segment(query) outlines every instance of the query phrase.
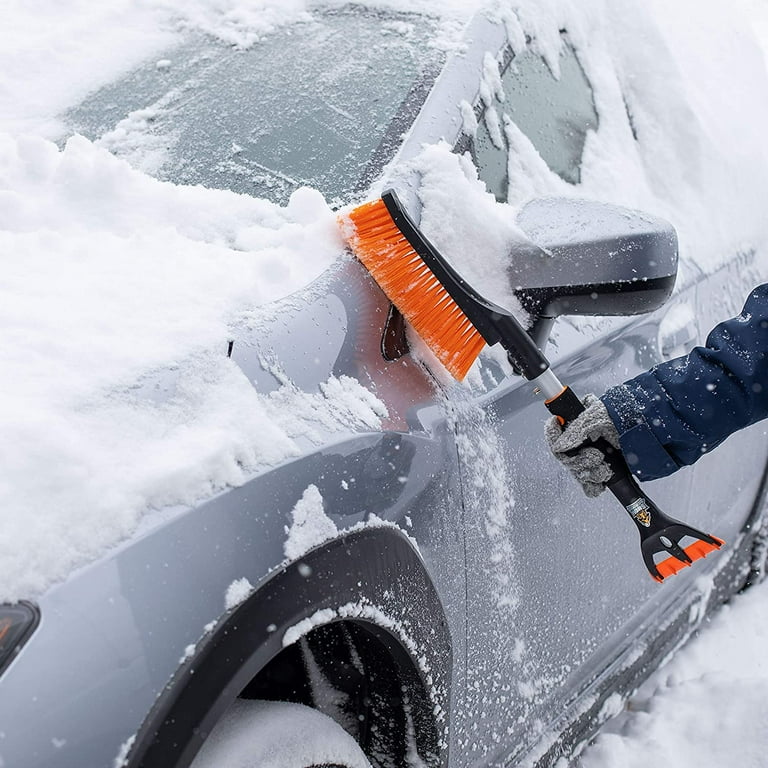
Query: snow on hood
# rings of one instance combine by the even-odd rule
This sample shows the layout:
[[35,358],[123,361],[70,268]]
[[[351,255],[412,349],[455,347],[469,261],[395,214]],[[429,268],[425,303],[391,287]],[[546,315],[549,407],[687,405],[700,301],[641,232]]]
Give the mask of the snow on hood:
[[[28,597],[131,532],[148,508],[195,500],[225,485],[242,482],[249,468],[280,461],[297,452],[290,397],[310,398],[312,411],[336,413],[345,399],[355,403],[353,411],[374,408],[367,420],[374,425],[383,411],[356,382],[324,388],[330,395],[278,391],[261,398],[226,355],[229,325],[241,312],[292,293],[315,278],[337,259],[343,247],[334,214],[315,190],[299,189],[286,207],[229,192],[157,182],[79,136],[69,140],[62,152],[45,139],[0,135],[0,325],[4,337],[0,352],[0,510],[0,599]],[[137,392],[145,378],[162,369],[178,376],[172,400],[154,404]],[[275,405],[287,402],[287,416],[282,420]]]

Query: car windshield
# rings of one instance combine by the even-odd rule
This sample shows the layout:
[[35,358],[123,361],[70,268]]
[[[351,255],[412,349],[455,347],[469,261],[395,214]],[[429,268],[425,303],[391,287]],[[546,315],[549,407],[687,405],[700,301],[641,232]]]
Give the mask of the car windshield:
[[145,171],[164,180],[233,190],[283,203],[298,186],[309,185],[319,189],[331,203],[337,203],[367,185],[391,157],[425,97],[437,71],[440,54],[428,43],[435,21],[417,14],[386,14],[353,6],[341,10],[316,12],[307,21],[282,27],[245,49],[233,48],[211,37],[197,36],[95,93],[64,116],[68,130],[85,135]]

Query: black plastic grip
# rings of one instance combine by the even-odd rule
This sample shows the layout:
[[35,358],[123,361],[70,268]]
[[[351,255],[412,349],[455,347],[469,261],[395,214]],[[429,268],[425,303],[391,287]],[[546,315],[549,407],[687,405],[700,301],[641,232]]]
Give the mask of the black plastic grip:
[[549,411],[559,419],[562,424],[566,424],[576,419],[582,413],[586,410],[583,404],[570,387],[565,386],[561,392],[556,396],[544,402]]
[[651,507],[652,503],[648,496],[639,488],[637,482],[631,474],[622,457],[621,462],[623,466],[616,466],[618,463],[614,457],[619,453],[614,450],[612,454],[606,457],[610,466],[614,473],[606,485],[621,504],[626,508],[641,498]]
[[[510,362],[529,382],[541,375],[549,366],[548,361],[528,333],[522,327],[515,317],[494,312],[490,314],[491,322],[499,334],[502,347],[506,350]],[[574,397],[578,403],[578,398]]]

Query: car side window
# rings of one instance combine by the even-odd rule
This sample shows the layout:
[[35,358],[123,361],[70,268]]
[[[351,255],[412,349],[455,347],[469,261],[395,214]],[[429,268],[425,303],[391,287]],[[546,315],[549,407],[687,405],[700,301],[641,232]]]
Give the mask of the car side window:
[[597,129],[598,121],[591,87],[572,47],[564,41],[559,60],[560,73],[557,79],[543,58],[529,49],[511,57],[501,73],[502,100],[497,93],[490,104],[484,103],[475,136],[462,149],[470,149],[480,176],[498,201],[506,201],[508,196],[508,174],[507,141],[504,129],[504,114],[525,134],[552,171],[569,183],[575,184],[580,181],[581,158],[588,131]]

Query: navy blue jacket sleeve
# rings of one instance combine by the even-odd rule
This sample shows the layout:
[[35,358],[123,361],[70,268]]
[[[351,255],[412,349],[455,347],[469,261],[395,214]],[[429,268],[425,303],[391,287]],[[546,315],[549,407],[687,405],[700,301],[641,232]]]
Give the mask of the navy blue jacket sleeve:
[[610,389],[601,397],[619,433],[622,450],[633,473],[642,481],[666,476],[683,466],[692,464],[704,453],[711,451],[732,433],[768,416],[768,283],[753,289],[740,315],[719,324],[709,334],[705,346],[694,348],[688,355],[658,365],[619,386]]

